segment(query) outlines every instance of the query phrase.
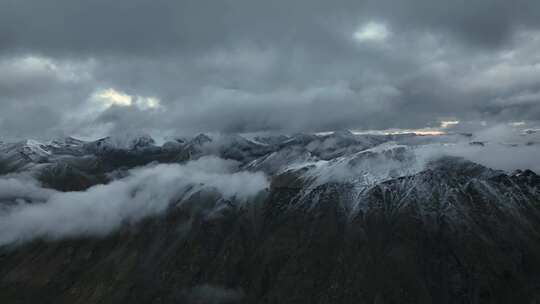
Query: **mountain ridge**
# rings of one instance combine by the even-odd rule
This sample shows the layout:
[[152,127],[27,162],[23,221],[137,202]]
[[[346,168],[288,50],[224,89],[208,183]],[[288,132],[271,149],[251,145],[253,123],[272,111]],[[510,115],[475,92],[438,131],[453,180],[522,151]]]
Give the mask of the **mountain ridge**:
[[[38,205],[42,211],[57,199],[71,211],[79,205],[69,197],[85,197],[86,224],[100,219],[98,206],[113,206],[116,198],[124,200],[120,206],[142,206],[151,211],[153,198],[158,197],[162,212],[141,214],[137,210],[112,213],[122,215],[109,232],[96,234],[86,232],[52,239],[38,235],[25,241],[0,246],[0,299],[9,303],[298,303],[532,303],[540,299],[540,176],[530,170],[502,171],[456,156],[432,153],[433,147],[446,147],[439,137],[360,136],[340,133],[336,135],[283,137],[252,140],[235,136],[200,136],[173,144],[157,146],[150,140],[134,141],[144,143],[76,155],[63,153],[62,145],[42,163],[28,162],[0,179],[0,227],[16,229],[6,224],[11,213]],[[96,191],[105,199],[94,205],[89,195]],[[67,217],[62,224],[77,227],[77,220]],[[65,143],[83,151],[87,143]],[[470,147],[479,151],[490,151],[490,145]],[[249,193],[247,201],[235,190]],[[56,222],[47,223],[53,233]],[[5,188],[11,196],[1,195]],[[48,209],[54,215],[61,210]],[[130,220],[135,213],[137,221]]]

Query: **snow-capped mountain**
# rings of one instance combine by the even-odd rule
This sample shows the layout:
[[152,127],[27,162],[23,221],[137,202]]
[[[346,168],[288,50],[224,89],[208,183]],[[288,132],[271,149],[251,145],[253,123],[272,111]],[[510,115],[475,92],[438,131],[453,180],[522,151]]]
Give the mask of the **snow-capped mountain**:
[[128,135],[130,134],[122,136],[113,136],[107,137],[91,142],[85,144],[84,149],[88,151],[96,154],[107,153],[113,151],[121,150],[132,151],[137,151],[151,148],[155,146],[155,142],[153,138],[148,135]]
[[[158,145],[148,136],[109,137],[93,141],[81,141],[73,138],[59,139],[48,142],[27,141],[0,144],[0,239],[14,236],[9,229],[23,229],[25,241],[0,247],[0,298],[14,304],[22,297],[26,303],[45,300],[52,303],[71,302],[82,299],[92,302],[131,302],[186,303],[189,299],[185,291],[194,285],[227,286],[243,296],[231,303],[283,303],[292,300],[299,303],[533,303],[540,298],[540,176],[524,167],[503,170],[487,167],[501,151],[513,155],[529,155],[537,146],[522,144],[531,138],[520,138],[518,146],[457,134],[440,136],[394,135],[361,135],[348,132],[337,132],[332,134],[267,135],[254,137],[232,134],[203,134]],[[81,202],[85,203],[80,235],[68,231],[66,227],[80,227],[69,217]],[[12,228],[4,216],[11,214],[33,218],[31,229],[17,220]],[[62,223],[50,227],[42,223],[44,215],[62,218]],[[119,196],[125,206],[137,206],[132,210],[114,209],[107,211],[107,205],[116,206]],[[156,208],[143,203],[160,200],[159,212],[141,213]],[[111,218],[117,220],[118,227],[102,233]],[[54,238],[31,237],[33,233],[52,234]],[[62,208],[62,213],[47,213],[45,208]],[[88,195],[97,195],[99,202],[88,201]],[[241,190],[249,192],[249,196],[237,194]]]

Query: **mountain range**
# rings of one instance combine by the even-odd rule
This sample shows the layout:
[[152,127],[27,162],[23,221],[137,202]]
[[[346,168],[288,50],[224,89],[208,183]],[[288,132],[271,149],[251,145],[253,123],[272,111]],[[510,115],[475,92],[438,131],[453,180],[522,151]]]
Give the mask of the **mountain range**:
[[540,303],[540,177],[530,168],[501,169],[466,156],[492,154],[494,150],[517,151],[537,148],[537,133],[526,133],[512,143],[480,140],[469,134],[422,135],[410,134],[369,135],[343,131],[326,134],[260,135],[206,134],[170,140],[158,145],[150,136],[108,137],[89,142],[70,137],[43,142],[32,140],[0,144],[0,302],[5,303],[484,303]]

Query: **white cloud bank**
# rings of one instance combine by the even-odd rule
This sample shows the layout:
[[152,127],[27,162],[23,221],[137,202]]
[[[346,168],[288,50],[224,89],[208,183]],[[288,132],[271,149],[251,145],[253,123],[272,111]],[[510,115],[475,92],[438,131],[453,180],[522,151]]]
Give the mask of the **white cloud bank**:
[[[106,185],[99,185],[82,192],[58,192],[45,189],[36,189],[35,185],[28,184],[29,187],[19,187],[20,181],[0,179],[0,197],[9,197],[19,202],[0,215],[0,246],[8,244],[29,241],[36,238],[55,239],[85,235],[106,235],[126,223],[133,223],[145,217],[163,212],[172,203],[184,200],[197,191],[206,189],[218,191],[224,198],[246,201],[268,187],[268,181],[262,173],[234,172],[236,163],[212,157],[206,157],[183,165],[173,164],[162,164],[131,170],[129,176]],[[28,197],[35,198],[43,203],[25,204],[20,198],[29,201]],[[21,191],[27,188],[29,192]]]

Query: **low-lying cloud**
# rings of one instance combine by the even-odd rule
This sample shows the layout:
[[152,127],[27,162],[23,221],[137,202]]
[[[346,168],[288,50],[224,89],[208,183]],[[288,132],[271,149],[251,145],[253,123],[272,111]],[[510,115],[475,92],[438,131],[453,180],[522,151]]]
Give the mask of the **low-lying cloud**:
[[518,128],[503,124],[499,124],[482,130],[477,133],[471,138],[462,139],[456,142],[446,144],[442,143],[422,146],[418,148],[417,154],[423,159],[428,160],[444,156],[455,156],[464,158],[490,168],[510,172],[519,169],[530,169],[540,174],[540,160],[538,157],[540,154],[540,134],[536,133],[530,134],[525,134]]
[[[106,185],[99,185],[82,192],[61,192],[40,188],[30,183],[12,179],[0,180],[0,198],[21,199],[19,203],[7,208],[0,216],[0,245],[29,241],[36,238],[55,239],[85,235],[92,236],[103,236],[126,224],[134,223],[145,217],[162,213],[172,204],[180,202],[201,190],[216,191],[226,199],[232,199],[245,202],[268,187],[268,181],[262,173],[236,172],[236,163],[212,157],[205,157],[184,165],[174,164],[159,164],[131,170],[128,177],[114,181]],[[28,204],[29,198],[34,198],[36,202]]]
[[44,202],[52,196],[57,191],[42,188],[35,180],[27,178],[23,176],[7,176],[0,179],[0,216],[10,208],[17,204],[34,203],[40,203]]
[[352,182],[358,186],[368,187],[386,180],[402,176],[412,175],[425,170],[427,164],[431,162],[446,156],[460,157],[492,169],[500,170],[510,173],[516,170],[530,169],[540,174],[540,134],[523,134],[520,130],[507,125],[498,125],[485,129],[471,137],[459,135],[454,135],[435,137],[415,137],[413,141],[409,138],[404,139],[402,144],[395,142],[387,142],[375,147],[352,154],[330,160],[311,161],[293,165],[284,170],[308,169],[302,175],[311,183],[310,188],[330,182]]
[[510,173],[515,170],[522,169],[520,170],[529,169],[539,173],[540,171],[540,161],[537,156],[540,155],[540,147],[536,146],[516,146],[493,143],[486,143],[485,146],[478,146],[467,143],[458,143],[456,144],[446,145],[426,146],[419,149],[419,153],[424,160],[434,159],[445,156],[453,156],[462,157],[471,161],[493,169],[502,170]]

